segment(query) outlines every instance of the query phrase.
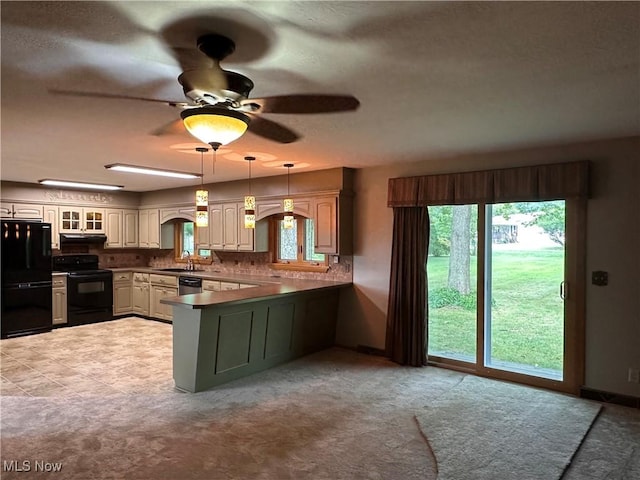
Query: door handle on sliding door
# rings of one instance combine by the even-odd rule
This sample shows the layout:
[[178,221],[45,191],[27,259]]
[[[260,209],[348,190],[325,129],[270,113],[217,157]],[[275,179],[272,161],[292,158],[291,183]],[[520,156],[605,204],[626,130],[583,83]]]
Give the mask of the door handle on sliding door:
[[560,293],[559,291],[560,298],[565,301],[568,295],[568,285],[566,281],[562,281],[560,284]]

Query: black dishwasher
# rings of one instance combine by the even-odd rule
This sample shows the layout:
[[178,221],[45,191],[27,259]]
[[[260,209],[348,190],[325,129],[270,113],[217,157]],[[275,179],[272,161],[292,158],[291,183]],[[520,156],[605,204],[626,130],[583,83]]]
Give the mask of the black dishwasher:
[[200,293],[202,292],[202,278],[187,277],[179,276],[179,290],[178,294],[181,295]]

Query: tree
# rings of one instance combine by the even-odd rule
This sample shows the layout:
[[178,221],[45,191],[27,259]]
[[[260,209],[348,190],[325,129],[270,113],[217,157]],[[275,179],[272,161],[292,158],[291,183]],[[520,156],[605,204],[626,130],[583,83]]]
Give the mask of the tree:
[[437,257],[448,256],[450,253],[451,242],[452,214],[452,206],[435,206],[429,207],[430,227],[429,254]]
[[463,294],[467,294],[471,292],[470,283],[471,222],[472,205],[457,205],[452,207],[451,238],[450,259],[449,263],[448,286]]
[[564,201],[555,201],[553,202],[544,202],[539,211],[528,225],[534,225],[538,226],[556,243],[564,247],[565,237],[565,208]]
[[535,225],[539,227],[556,243],[563,246],[565,239],[565,202],[562,200],[554,201],[530,202],[507,203],[494,205],[493,210],[494,215],[498,215],[508,219],[510,215],[517,213],[528,213],[534,216],[533,220],[529,221],[524,225],[531,226]]

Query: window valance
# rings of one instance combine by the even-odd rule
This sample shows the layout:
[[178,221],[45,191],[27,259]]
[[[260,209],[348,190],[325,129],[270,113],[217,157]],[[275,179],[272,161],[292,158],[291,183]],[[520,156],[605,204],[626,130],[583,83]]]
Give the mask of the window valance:
[[495,203],[580,198],[588,197],[588,181],[589,161],[583,161],[460,173],[442,174],[388,179],[388,207],[407,207],[431,205],[447,205],[477,203]]

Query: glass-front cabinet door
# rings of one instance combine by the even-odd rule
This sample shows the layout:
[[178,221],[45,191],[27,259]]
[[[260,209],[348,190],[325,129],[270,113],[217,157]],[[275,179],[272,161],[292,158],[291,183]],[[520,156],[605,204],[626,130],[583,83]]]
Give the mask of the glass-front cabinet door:
[[60,233],[105,233],[105,209],[101,209],[82,207],[59,207],[60,229]]

